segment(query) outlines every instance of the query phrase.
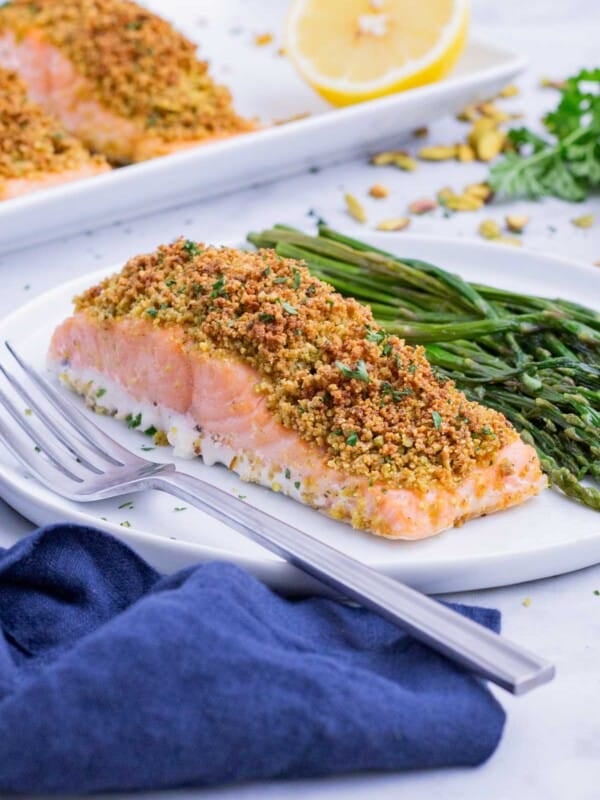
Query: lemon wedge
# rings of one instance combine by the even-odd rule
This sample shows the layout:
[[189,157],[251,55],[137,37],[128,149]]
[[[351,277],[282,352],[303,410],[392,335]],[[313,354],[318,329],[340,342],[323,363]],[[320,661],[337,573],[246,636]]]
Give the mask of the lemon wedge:
[[335,105],[341,106],[379,97],[439,80],[451,70],[465,46],[469,21],[469,0],[345,0],[293,0],[287,21],[285,50],[301,74],[322,96]]

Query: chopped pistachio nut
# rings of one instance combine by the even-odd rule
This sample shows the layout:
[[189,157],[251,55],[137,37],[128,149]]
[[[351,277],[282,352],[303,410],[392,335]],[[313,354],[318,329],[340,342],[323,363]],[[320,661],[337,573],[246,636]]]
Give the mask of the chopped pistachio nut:
[[431,198],[421,198],[409,203],[408,209],[411,214],[421,215],[432,211],[437,208],[437,203],[435,199]]
[[493,219],[485,219],[479,224],[478,233],[484,238],[490,240],[499,238],[501,235],[501,230],[499,225]]
[[454,145],[447,146],[441,145],[433,146],[421,148],[418,152],[418,156],[423,160],[434,161],[440,161],[454,159],[456,155],[456,146]]
[[540,88],[551,88],[555,89],[560,90],[564,89],[566,85],[566,81],[562,79],[551,79],[545,76],[540,79]]
[[572,219],[571,222],[574,226],[579,228],[586,229],[591,228],[594,224],[595,219],[593,214],[588,214]]
[[376,166],[383,166],[392,165],[405,171],[414,171],[417,167],[416,161],[405,151],[386,151],[374,155],[371,159],[371,163]]
[[397,218],[391,218],[380,221],[377,226],[377,230],[384,231],[402,231],[410,225],[410,218],[406,217],[399,217]]
[[474,122],[478,116],[477,111],[474,105],[467,105],[456,115],[456,119],[460,121],[470,122]]
[[522,215],[510,214],[505,216],[505,222],[507,229],[513,233],[522,233],[529,221],[529,215]]
[[506,138],[506,134],[500,130],[493,129],[489,130],[484,130],[476,136],[474,146],[477,157],[480,161],[488,162],[497,157],[502,151]]
[[444,205],[451,210],[456,211],[475,211],[480,209],[483,207],[484,203],[483,199],[465,193],[461,195],[455,195],[445,198]]
[[460,162],[464,163],[473,161],[475,158],[475,151],[469,144],[465,143],[458,143],[456,146],[456,159]]
[[465,187],[464,193],[471,196],[476,197],[486,202],[491,198],[493,193],[491,187],[486,183],[473,183],[475,184],[470,184]]
[[513,97],[519,94],[519,88],[513,84],[509,84],[499,91],[498,97],[503,98],[508,98]]
[[345,198],[347,210],[350,216],[354,218],[358,222],[362,224],[367,223],[367,216],[363,206],[355,196],[349,193],[345,193]]
[[386,198],[389,194],[389,189],[385,186],[381,184],[374,184],[369,190],[369,195],[374,198],[379,199]]

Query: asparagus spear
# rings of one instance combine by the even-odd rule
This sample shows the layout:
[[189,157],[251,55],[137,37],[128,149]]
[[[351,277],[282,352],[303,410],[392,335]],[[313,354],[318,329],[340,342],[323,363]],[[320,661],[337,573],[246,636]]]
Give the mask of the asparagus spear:
[[313,273],[339,291],[369,305],[380,325],[411,343],[424,345],[430,361],[441,375],[454,381],[468,396],[501,412],[518,428],[523,439],[535,446],[552,486],[571,498],[600,512],[600,488],[591,484],[600,482],[600,312],[573,302],[523,294],[469,282],[436,266],[420,260],[397,257],[321,225],[315,237],[279,224],[263,232],[248,235],[249,240],[258,247],[274,248],[280,255],[304,260]]

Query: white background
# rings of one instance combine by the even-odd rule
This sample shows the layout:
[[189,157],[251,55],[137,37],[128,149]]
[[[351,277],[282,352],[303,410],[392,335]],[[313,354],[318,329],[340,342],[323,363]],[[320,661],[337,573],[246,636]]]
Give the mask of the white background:
[[[475,770],[453,770],[397,775],[348,776],[337,779],[236,787],[210,791],[162,793],[160,798],[242,798],[302,798],[308,800],[343,796],[346,800],[382,798],[465,800],[546,799],[595,800],[600,796],[600,595],[600,566],[527,585],[459,595],[459,600],[501,608],[505,633],[557,662],[558,676],[554,683],[518,700],[498,693],[508,713],[507,727],[498,751],[486,765]],[[407,203],[449,184],[457,189],[486,175],[484,165],[425,165],[411,176],[390,169],[382,172],[358,161],[221,198],[27,249],[0,257],[0,315],[4,315],[41,292],[70,278],[123,259],[182,234],[215,242],[241,240],[247,231],[267,227],[276,221],[305,226],[311,207],[331,224],[358,236],[365,231],[346,217],[343,202],[344,190],[363,198],[373,182],[384,182],[392,191],[387,201],[366,201],[372,225],[379,219],[404,214]],[[540,75],[560,77],[583,66],[599,66],[600,3],[593,0],[474,0],[473,33],[528,55],[532,66],[519,82],[523,94],[505,103],[507,108],[526,111],[528,123],[534,123],[543,109],[554,102],[554,94],[537,88]],[[527,210],[532,219],[524,238],[525,246],[590,262],[600,260],[600,202],[597,197],[578,207],[553,201],[536,204],[512,204],[510,211]],[[221,2],[216,13],[210,0],[153,0],[152,6],[175,18],[193,3],[204,53],[210,56],[210,25],[240,25],[242,7],[246,21],[232,48],[231,58],[263,59],[264,68],[273,69],[275,44],[257,53],[252,43],[254,33],[276,32],[267,2]],[[502,218],[505,208],[496,205],[480,213],[458,214],[448,220],[438,213],[414,220],[412,232],[473,237],[482,217]],[[431,128],[429,142],[445,144],[457,140],[465,129],[453,120],[443,120]],[[0,502],[0,524],[18,535],[31,528]],[[596,227],[584,232],[571,226],[570,218],[596,212]]]

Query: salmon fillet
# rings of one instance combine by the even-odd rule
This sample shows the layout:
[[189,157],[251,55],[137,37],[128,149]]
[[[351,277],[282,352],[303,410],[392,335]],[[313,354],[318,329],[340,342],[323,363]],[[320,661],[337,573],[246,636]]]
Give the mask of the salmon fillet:
[[252,130],[256,126],[234,113],[228,89],[213,83],[208,73],[207,63],[197,60],[195,45],[177,32],[165,21],[133,2],[126,0],[45,0],[35,3],[22,0],[14,0],[0,9],[0,65],[17,71],[26,84],[31,97],[95,152],[101,152],[114,164],[132,163],[187,148],[202,142]]
[[249,253],[181,240],[129,261],[120,273],[89,289],[75,301],[75,313],[58,327],[49,346],[49,363],[63,381],[102,413],[114,414],[161,442],[170,441],[179,456],[202,456],[207,463],[223,463],[243,478],[282,492],[354,527],[386,537],[412,539],[429,536],[466,520],[521,503],[546,486],[535,450],[524,442],[501,414],[468,400],[452,383],[437,377],[420,347],[414,348],[378,328],[370,311],[312,276],[302,264],[267,250]]
[[103,157],[91,155],[77,139],[66,132],[58,121],[48,116],[27,98],[25,86],[14,72],[0,69],[0,201],[12,198],[55,185],[97,174],[111,169]]

